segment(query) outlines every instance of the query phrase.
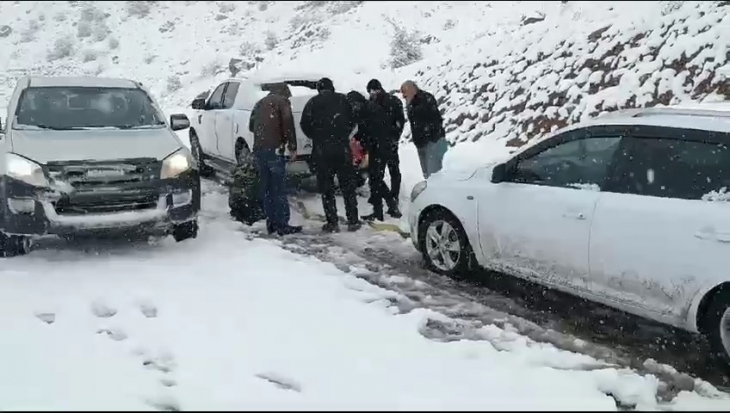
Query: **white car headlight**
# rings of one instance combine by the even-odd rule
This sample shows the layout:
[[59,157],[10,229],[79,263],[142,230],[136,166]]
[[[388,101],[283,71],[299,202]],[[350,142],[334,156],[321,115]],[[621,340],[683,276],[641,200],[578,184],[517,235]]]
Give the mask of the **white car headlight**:
[[193,167],[194,161],[189,152],[183,149],[167,157],[163,162],[161,172],[161,179],[167,179],[174,178],[187,171]]
[[23,157],[10,153],[6,154],[7,176],[21,181],[34,186],[43,187],[49,186],[49,182],[46,177],[41,166],[34,162]]
[[424,180],[416,184],[413,188],[410,197],[410,202],[414,202],[417,197],[427,188],[427,181]]

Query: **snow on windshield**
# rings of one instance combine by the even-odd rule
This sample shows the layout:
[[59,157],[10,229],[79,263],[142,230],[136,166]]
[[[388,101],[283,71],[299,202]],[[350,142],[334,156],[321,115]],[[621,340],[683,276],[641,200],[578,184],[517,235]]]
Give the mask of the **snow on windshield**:
[[164,125],[164,118],[154,107],[148,95],[140,89],[84,87],[39,87],[27,89],[21,97],[16,114],[16,122],[18,126],[30,126],[54,129],[92,128],[102,127],[133,128],[147,126]]

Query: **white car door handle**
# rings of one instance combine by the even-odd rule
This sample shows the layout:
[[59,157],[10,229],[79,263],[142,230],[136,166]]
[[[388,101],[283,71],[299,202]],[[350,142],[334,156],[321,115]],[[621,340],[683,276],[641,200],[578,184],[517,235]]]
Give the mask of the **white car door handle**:
[[572,213],[566,212],[568,213],[564,213],[563,216],[565,218],[579,220],[585,220],[586,218],[586,216],[582,213]]
[[714,241],[722,243],[730,243],[730,232],[718,232],[712,229],[704,229],[695,233],[695,237],[700,239]]

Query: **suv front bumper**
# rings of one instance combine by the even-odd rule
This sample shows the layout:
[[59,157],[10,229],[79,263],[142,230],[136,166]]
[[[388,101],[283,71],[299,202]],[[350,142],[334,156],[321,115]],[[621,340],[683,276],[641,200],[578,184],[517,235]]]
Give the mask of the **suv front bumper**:
[[200,209],[200,179],[197,171],[192,170],[174,179],[140,182],[133,185],[119,185],[65,193],[38,188],[6,176],[0,179],[0,229],[7,234],[28,235],[70,235],[84,233],[137,231],[155,233],[168,233],[174,225],[194,220]]

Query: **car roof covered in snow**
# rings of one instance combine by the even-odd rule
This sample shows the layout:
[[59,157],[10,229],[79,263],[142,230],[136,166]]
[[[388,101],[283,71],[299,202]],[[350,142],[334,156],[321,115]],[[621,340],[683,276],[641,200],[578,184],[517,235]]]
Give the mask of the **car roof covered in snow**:
[[574,126],[581,127],[604,125],[640,125],[712,131],[730,133],[730,111],[710,107],[706,108],[692,108],[670,107],[633,109],[618,111],[583,122]]
[[718,104],[710,104],[702,106],[682,107],[677,106],[630,109],[616,111],[570,125],[560,129],[541,138],[533,140],[521,147],[513,155],[523,152],[544,141],[570,131],[599,126],[651,126],[672,128],[701,130],[725,133],[730,133],[730,107]]
[[29,79],[29,87],[90,87],[113,88],[138,88],[137,84],[131,80],[119,78],[85,77],[60,77],[38,76],[31,76]]
[[322,78],[327,76],[321,73],[305,72],[277,72],[273,73],[267,72],[258,72],[247,78],[238,80],[245,81],[249,81],[258,84],[278,83],[285,81],[297,81],[295,80],[311,81],[315,82]]

